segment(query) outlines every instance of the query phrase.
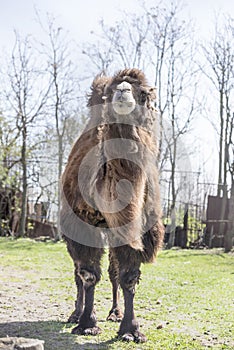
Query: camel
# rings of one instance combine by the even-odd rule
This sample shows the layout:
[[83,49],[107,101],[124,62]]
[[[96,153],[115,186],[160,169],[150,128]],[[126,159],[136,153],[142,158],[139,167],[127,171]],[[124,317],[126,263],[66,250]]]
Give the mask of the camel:
[[[121,70],[112,77],[108,77],[102,74],[97,76],[92,83],[88,104],[90,111],[90,118],[83,132],[73,146],[65,169],[62,177],[60,227],[66,241],[68,250],[74,262],[75,270],[75,280],[77,287],[77,297],[74,310],[68,321],[78,323],[71,333],[83,335],[96,335],[100,333],[94,309],[94,296],[95,288],[101,277],[101,259],[106,248],[109,248],[109,274],[113,292],[113,303],[107,319],[112,321],[121,322],[119,327],[118,336],[125,341],[146,342],[146,336],[140,332],[138,323],[134,314],[134,299],[136,286],[140,280],[140,267],[142,263],[153,262],[163,242],[164,230],[161,219],[159,180],[156,162],[157,158],[157,138],[156,131],[157,112],[154,107],[155,89],[149,86],[143,72],[137,68]],[[124,313],[119,308],[119,290],[121,286],[124,298]]]

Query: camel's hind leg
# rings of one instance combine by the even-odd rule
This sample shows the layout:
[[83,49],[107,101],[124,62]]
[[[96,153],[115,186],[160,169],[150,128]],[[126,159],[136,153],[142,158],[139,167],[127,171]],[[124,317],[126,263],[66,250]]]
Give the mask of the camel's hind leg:
[[114,254],[114,251],[110,249],[109,256],[109,270],[108,268],[109,276],[110,280],[112,284],[112,290],[113,300],[112,307],[107,318],[107,320],[115,322],[119,322],[123,319],[123,314],[119,306],[119,301],[120,293],[119,289],[120,285],[119,280],[119,264]]

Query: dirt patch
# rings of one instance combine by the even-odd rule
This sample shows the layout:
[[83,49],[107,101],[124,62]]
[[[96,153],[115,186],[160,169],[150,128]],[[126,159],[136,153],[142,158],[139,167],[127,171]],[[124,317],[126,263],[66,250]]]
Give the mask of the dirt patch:
[[[26,279],[24,274],[17,274],[17,276],[12,276],[13,272],[6,267],[1,268],[1,274],[6,277],[4,282],[0,282],[0,306],[1,310],[0,317],[0,322],[13,322],[17,321],[21,323],[24,319],[30,322],[38,321],[59,319],[61,320],[67,313],[68,304],[62,303],[60,305],[51,303],[50,298],[46,293],[39,290],[39,285],[35,281],[33,282]],[[15,277],[17,281],[11,281]],[[7,281],[7,276],[9,276],[9,281]]]
[[45,341],[45,350],[57,350],[64,345],[63,349],[77,349],[74,337],[70,335],[69,329],[64,322],[68,315],[68,313],[72,307],[68,302],[55,303],[51,302],[50,295],[47,295],[46,291],[42,291],[39,287],[39,276],[37,281],[31,281],[27,279],[24,273],[14,275],[14,270],[7,267],[1,267],[0,275],[4,277],[0,282],[0,337],[16,337],[37,338]]

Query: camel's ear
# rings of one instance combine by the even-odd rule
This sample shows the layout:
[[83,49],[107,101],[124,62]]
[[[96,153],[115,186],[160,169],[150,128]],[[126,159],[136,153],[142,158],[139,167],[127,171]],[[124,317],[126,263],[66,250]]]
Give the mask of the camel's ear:
[[109,97],[110,100],[110,97],[112,94],[111,84],[109,82],[105,87],[103,94],[102,100],[103,98],[104,102],[106,99],[107,101]]
[[101,74],[97,76],[96,76],[92,84],[91,89],[91,94],[89,95],[88,104],[89,107],[96,105],[103,104],[104,100],[103,98],[106,85],[107,85],[110,79],[110,78]]
[[156,100],[156,87],[151,87],[150,89],[149,87],[148,93],[149,99],[152,101]]

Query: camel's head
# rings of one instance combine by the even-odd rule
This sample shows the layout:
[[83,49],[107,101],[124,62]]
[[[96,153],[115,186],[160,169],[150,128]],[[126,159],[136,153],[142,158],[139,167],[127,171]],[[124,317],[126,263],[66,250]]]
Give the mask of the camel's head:
[[111,110],[114,111],[114,115],[118,115],[122,118],[124,115],[127,116],[140,110],[142,110],[142,107],[149,107],[152,102],[155,98],[155,89],[151,88],[147,83],[144,75],[140,70],[136,69],[128,69],[121,71],[114,76],[106,86],[103,99],[104,98],[109,105]]
[[116,113],[120,115],[127,115],[129,114],[135,109],[136,103],[135,99],[133,95],[132,86],[131,84],[125,81],[123,81],[123,82],[117,85],[115,90],[113,94],[112,101],[113,108]]

